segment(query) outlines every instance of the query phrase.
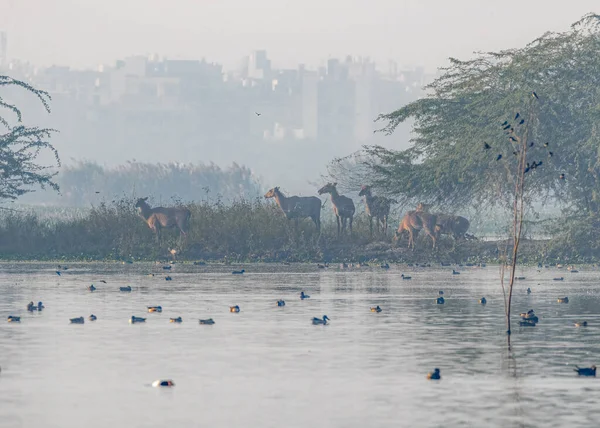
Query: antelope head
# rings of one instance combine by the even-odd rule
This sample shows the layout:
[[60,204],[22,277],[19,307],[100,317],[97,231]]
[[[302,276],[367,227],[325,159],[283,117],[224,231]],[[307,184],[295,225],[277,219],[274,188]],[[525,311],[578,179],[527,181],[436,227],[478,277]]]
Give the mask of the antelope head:
[[429,212],[431,205],[429,204],[419,203],[416,208],[416,211],[421,212]]
[[275,187],[271,189],[264,195],[264,197],[265,199],[274,198],[276,194],[279,190],[279,187]]
[[328,193],[337,192],[336,187],[337,183],[328,183],[320,189],[318,190],[318,194],[320,195]]
[[143,207],[148,205],[146,201],[147,201],[148,197],[144,197],[146,198],[139,198],[136,203],[135,206],[138,210],[138,212],[141,212]]
[[359,192],[359,196],[364,196],[370,193],[371,187],[367,185],[362,185],[361,187],[361,191]]

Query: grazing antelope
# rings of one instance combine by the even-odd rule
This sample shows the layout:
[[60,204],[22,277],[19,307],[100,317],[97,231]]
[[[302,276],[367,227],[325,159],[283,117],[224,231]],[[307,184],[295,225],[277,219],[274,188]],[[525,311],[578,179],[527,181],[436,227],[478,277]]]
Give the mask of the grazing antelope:
[[466,238],[466,234],[468,230],[470,225],[469,220],[463,217],[459,216],[450,215],[442,214],[436,214],[437,219],[435,228],[436,234],[452,235],[455,240],[464,239]]
[[414,242],[420,230],[424,230],[426,234],[432,238],[434,250],[436,246],[436,235],[435,230],[436,220],[436,216],[424,211],[409,211],[402,220],[396,233],[395,239],[399,239],[403,232],[407,231],[409,235],[408,247],[414,249],[415,245]]
[[[436,222],[435,231],[438,236],[441,234],[446,235],[452,235],[455,240],[464,239],[466,238],[466,233],[470,226],[469,220],[464,217],[437,213],[436,215]],[[429,212],[431,205],[420,203],[417,206],[417,212]]]
[[315,224],[318,232],[321,226],[320,217],[322,205],[320,199],[316,197],[301,197],[295,196],[287,197],[280,191],[279,187],[274,187],[264,195],[265,199],[275,198],[276,202],[283,212],[287,219],[294,219],[297,227],[299,220],[310,217]]
[[182,207],[168,207],[170,208],[161,207],[151,208],[146,202],[148,197],[138,199],[135,206],[138,210],[140,215],[146,222],[151,230],[156,234],[157,242],[160,242],[161,229],[166,228],[172,228],[177,227],[180,231],[181,237],[186,238],[189,227],[189,221],[191,214],[189,209]]
[[337,183],[329,183],[318,190],[318,194],[320,195],[328,193],[331,195],[331,200],[333,207],[334,214],[336,215],[337,229],[337,236],[340,237],[340,219],[341,221],[341,231],[343,234],[346,229],[346,223],[349,219],[349,227],[350,235],[352,231],[353,216],[355,212],[355,206],[351,198],[338,194],[336,187]]
[[379,196],[373,196],[371,192],[371,186],[363,185],[359,194],[359,196],[365,196],[365,202],[366,212],[369,217],[370,233],[372,237],[373,233],[373,218],[375,218],[377,231],[379,234],[379,227],[381,222],[382,229],[384,236],[387,235],[388,217],[390,212],[391,204],[393,201],[387,198]]

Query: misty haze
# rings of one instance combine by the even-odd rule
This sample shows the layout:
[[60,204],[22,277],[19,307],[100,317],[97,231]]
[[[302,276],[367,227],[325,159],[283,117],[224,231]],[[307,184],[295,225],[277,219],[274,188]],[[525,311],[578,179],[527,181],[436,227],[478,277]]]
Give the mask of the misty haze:
[[597,2],[436,0],[307,1],[0,0],[0,317],[0,427],[140,427],[159,426],[322,427],[597,426],[600,416],[594,393],[600,334],[600,115],[600,17]]

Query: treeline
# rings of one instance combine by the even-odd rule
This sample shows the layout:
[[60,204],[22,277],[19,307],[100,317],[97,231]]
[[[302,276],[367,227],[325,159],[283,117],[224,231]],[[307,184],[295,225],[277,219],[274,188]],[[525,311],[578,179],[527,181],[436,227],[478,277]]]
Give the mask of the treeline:
[[43,203],[67,206],[83,206],[96,205],[103,201],[118,199],[126,195],[131,197],[152,195],[166,199],[174,198],[187,201],[210,200],[230,201],[241,198],[253,198],[259,196],[262,192],[260,181],[249,168],[234,163],[230,167],[222,168],[214,164],[149,163],[133,162],[114,167],[105,167],[91,161],[79,161],[73,165],[64,167],[57,176],[57,183],[60,187],[60,195],[49,192],[35,192],[24,196],[21,201],[25,203]]

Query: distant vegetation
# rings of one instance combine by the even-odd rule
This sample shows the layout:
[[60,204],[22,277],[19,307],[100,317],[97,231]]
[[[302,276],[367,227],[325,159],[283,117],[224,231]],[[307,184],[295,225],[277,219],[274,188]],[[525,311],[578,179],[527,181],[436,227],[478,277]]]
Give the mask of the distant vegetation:
[[258,197],[263,191],[258,179],[249,168],[235,164],[227,168],[222,168],[214,164],[183,164],[177,163],[157,164],[134,162],[115,167],[104,167],[94,162],[82,161],[63,168],[56,178],[61,190],[61,195],[55,195],[44,192],[36,192],[25,197],[22,202],[35,203],[47,203],[65,206],[84,206],[97,205],[101,202],[111,201],[126,196],[151,196],[162,197],[164,201],[173,197],[182,200],[226,201],[230,203],[233,199]]
[[[431,252],[429,243],[418,241],[416,251],[408,251],[405,237],[396,246],[391,239],[400,219],[395,215],[390,220],[390,231],[386,240],[379,236],[370,237],[369,224],[362,205],[357,206],[352,237],[336,238],[336,228],[328,201],[322,213],[322,233],[319,238],[314,224],[309,219],[302,221],[296,231],[293,221],[288,221],[276,205],[261,198],[251,199],[239,199],[229,204],[217,202],[202,202],[185,205],[192,211],[188,241],[179,248],[179,232],[175,230],[164,230],[162,245],[158,246],[154,235],[134,208],[135,199],[121,199],[97,205],[88,210],[54,209],[49,213],[30,211],[0,211],[0,258],[12,260],[49,260],[69,259],[92,260],[143,260],[170,259],[169,249],[177,249],[177,260],[246,261],[334,262],[391,261],[418,262],[454,261],[497,262],[502,242],[469,241],[456,243],[450,238],[441,238],[439,251]],[[564,261],[565,248],[569,249],[570,262],[596,261],[600,254],[600,247],[573,250],[561,241],[527,241],[522,244],[522,261]]]

